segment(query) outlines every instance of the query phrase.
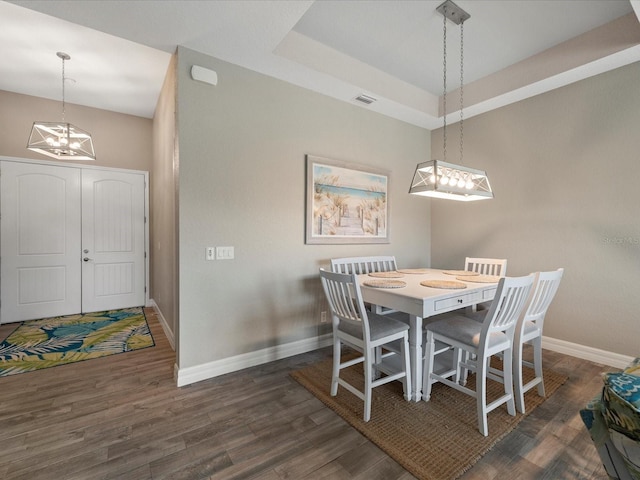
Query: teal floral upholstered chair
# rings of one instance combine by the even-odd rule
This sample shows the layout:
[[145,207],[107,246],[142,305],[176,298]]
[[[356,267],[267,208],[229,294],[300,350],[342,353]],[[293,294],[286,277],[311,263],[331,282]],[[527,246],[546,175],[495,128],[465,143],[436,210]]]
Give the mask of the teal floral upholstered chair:
[[608,475],[611,479],[628,480],[640,480],[640,358],[636,358],[629,366],[619,373],[607,373],[603,375],[604,387],[601,395],[591,401],[581,412],[581,416],[593,440]]

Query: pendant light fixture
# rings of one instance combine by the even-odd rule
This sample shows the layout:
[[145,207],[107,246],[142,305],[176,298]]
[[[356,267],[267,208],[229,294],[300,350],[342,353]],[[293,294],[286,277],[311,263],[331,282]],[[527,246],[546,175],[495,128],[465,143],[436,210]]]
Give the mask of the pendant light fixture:
[[464,74],[463,61],[464,57],[463,24],[471,16],[450,0],[446,0],[435,10],[443,15],[444,58],[443,63],[443,82],[444,86],[443,99],[443,160],[432,160],[418,164],[408,193],[412,194],[461,201],[472,201],[493,198],[493,194],[485,171],[469,168],[463,165],[454,164],[446,162],[447,146],[447,66],[447,18],[460,26],[460,162],[463,162],[463,86]]
[[57,52],[57,56],[62,60],[62,122],[34,122],[30,135],[27,147],[28,149],[59,160],[95,160],[95,155],[91,135],[87,132],[65,121],[65,61],[70,59],[69,55],[63,52]]

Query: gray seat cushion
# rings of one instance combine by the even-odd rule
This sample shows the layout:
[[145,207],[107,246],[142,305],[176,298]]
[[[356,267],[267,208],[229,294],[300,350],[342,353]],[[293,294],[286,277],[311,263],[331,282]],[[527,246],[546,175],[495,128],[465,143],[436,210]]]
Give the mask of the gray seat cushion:
[[524,325],[524,332],[523,332],[525,336],[539,331],[539,329],[537,325],[530,321],[526,321]]
[[[463,316],[455,316],[438,321],[427,325],[427,330],[456,340],[466,345],[474,347],[478,347],[481,332],[483,324],[473,319]],[[490,334],[489,343],[489,347],[496,347],[502,345],[507,346],[509,342],[508,336],[504,333],[500,332],[495,332]]]
[[[374,313],[368,313],[371,340],[376,340],[400,332],[404,331],[409,329],[409,325],[390,317],[378,315]],[[339,330],[360,339],[363,339],[363,330],[361,322],[353,322],[341,321],[339,325]]]

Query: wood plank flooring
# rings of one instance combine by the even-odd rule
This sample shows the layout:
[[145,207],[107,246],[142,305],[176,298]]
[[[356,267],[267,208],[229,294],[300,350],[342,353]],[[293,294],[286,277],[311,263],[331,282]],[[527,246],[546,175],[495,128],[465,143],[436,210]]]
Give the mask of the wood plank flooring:
[[[167,479],[258,480],[309,479],[407,480],[415,478],[289,377],[289,372],[331,355],[328,348],[178,388],[173,378],[175,357],[152,309],[146,310],[156,347],[0,379],[0,478],[7,480]],[[569,381],[467,472],[462,480],[520,479],[607,479],[605,472],[577,411],[601,389],[600,373],[609,368],[545,350],[545,365],[569,376]]]

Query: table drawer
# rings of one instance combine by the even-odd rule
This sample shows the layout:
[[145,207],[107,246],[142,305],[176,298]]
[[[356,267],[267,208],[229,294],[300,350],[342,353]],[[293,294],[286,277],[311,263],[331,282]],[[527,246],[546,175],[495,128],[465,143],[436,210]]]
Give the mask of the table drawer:
[[483,300],[482,292],[472,292],[440,300],[434,301],[434,311],[436,312],[444,310],[449,310],[462,307],[480,302]]
[[494,297],[497,290],[497,286],[496,288],[494,288],[483,291],[483,299],[486,300],[492,300]]

